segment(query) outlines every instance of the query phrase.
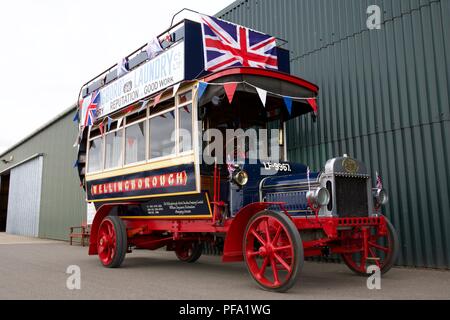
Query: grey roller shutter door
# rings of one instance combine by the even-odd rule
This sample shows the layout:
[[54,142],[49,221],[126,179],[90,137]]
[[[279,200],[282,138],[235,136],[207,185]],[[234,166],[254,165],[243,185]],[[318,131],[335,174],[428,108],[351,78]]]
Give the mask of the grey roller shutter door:
[[7,224],[6,231],[7,233],[33,237],[38,237],[39,233],[39,220],[42,178],[43,157],[40,156],[21,165],[12,169],[10,176],[10,185],[8,203]]

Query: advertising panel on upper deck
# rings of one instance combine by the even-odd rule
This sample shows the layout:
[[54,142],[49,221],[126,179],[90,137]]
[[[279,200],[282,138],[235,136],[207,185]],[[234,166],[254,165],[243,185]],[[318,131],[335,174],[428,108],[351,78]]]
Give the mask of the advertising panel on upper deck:
[[152,94],[167,88],[183,80],[184,80],[185,59],[184,54],[184,43],[180,42],[153,59],[138,67],[116,81],[108,85],[100,90],[100,102],[97,108],[97,118],[103,117]]

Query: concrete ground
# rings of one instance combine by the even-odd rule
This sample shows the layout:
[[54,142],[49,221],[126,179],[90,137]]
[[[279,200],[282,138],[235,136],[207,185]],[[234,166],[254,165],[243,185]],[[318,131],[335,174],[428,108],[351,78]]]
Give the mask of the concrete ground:
[[[269,293],[259,289],[250,277],[243,263],[222,264],[218,256],[203,256],[196,264],[186,264],[178,261],[173,252],[157,251],[136,251],[128,255],[121,269],[104,269],[96,257],[87,255],[87,248],[71,246],[64,242],[40,240],[0,234],[0,299],[169,299],[206,299],[233,300],[254,299],[258,300],[293,299],[309,300],[316,299],[450,299],[450,271],[443,271],[395,268],[382,278],[381,290],[368,290],[366,284],[366,279],[355,275],[344,265],[307,262],[296,286],[286,294]],[[81,272],[81,290],[67,290],[66,283],[69,276],[66,272],[69,265],[79,265]]]

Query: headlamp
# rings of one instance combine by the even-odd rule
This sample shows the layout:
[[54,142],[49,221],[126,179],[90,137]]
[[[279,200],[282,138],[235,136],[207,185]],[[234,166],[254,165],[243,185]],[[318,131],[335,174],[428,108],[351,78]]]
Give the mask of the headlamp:
[[232,178],[232,180],[238,185],[242,187],[243,186],[244,186],[248,183],[249,177],[247,173],[243,170],[237,170],[233,173]]
[[386,190],[382,189],[374,189],[374,200],[377,207],[383,206],[387,204],[389,200],[389,197]]
[[314,205],[318,207],[322,207],[328,205],[328,204],[330,200],[330,194],[328,190],[325,188],[321,187],[314,190],[308,191],[306,196],[309,203]]

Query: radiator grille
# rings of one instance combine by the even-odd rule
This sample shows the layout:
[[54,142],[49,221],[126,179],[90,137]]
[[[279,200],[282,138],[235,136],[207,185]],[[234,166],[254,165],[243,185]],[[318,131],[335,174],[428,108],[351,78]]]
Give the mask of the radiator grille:
[[363,178],[344,177],[336,176],[336,195],[337,213],[339,217],[364,217],[368,216],[368,203],[367,184],[368,180]]

